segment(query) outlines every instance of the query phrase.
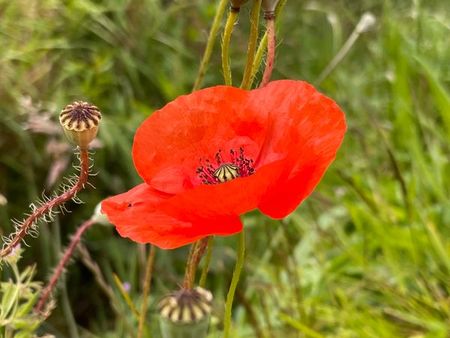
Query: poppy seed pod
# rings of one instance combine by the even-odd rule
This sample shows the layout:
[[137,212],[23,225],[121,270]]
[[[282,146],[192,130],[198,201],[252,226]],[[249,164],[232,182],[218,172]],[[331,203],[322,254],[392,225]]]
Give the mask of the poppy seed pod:
[[166,296],[160,301],[158,307],[160,316],[161,330],[164,338],[169,338],[194,337],[199,338],[206,337],[209,324],[209,320],[212,308],[212,303],[213,297],[211,292],[200,287],[192,289],[182,289]]
[[230,0],[231,4],[231,9],[237,11],[239,11],[241,6],[247,2],[249,0]]
[[97,107],[86,102],[76,101],[64,108],[60,114],[59,119],[66,135],[71,142],[79,146],[83,150],[87,149],[90,142],[96,137],[98,130],[98,125],[101,119],[101,113]]
[[275,14],[275,10],[279,0],[263,0],[262,2],[262,6],[264,13],[265,20],[266,19],[273,19]]

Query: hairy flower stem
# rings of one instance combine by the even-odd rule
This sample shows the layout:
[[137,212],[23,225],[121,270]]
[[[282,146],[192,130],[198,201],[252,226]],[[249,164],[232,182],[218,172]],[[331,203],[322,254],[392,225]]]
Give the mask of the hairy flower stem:
[[[252,72],[251,83],[253,83],[257,73],[259,70],[261,66],[264,54],[267,48],[268,42],[268,33],[267,28],[263,36],[260,41],[255,57],[254,64],[253,62]],[[283,9],[287,1],[288,0],[280,0],[275,11],[275,23],[277,23],[279,18],[279,14]]]
[[201,86],[201,84],[206,73],[206,70],[210,60],[214,47],[215,42],[220,26],[223,17],[228,4],[229,0],[220,0],[211,28],[208,38],[205,50],[203,55],[198,73],[192,91],[197,91]]
[[35,223],[42,217],[52,212],[54,208],[62,204],[76,196],[77,193],[84,188],[89,176],[89,155],[86,149],[80,151],[80,174],[76,183],[68,190],[48,201],[43,203],[40,207],[35,209],[29,217],[25,219],[11,239],[0,252],[0,258],[2,258],[9,254],[24,238]]
[[96,222],[92,219],[89,219],[82,224],[77,230],[73,236],[69,245],[66,249],[53,274],[51,277],[49,282],[45,288],[42,292],[40,299],[35,308],[35,312],[39,314],[41,313],[58,281],[62,274],[66,265],[67,265],[74,251],[81,239],[81,238],[85,231],[89,229]]
[[238,18],[240,9],[238,8],[231,7],[227,18],[224,30],[222,41],[222,68],[224,80],[225,84],[231,86],[232,84],[232,76],[230,64],[229,49],[230,42],[234,26]]
[[238,252],[237,260],[228,292],[225,305],[224,322],[224,333],[223,337],[228,338],[230,334],[231,323],[232,319],[232,306],[236,290],[239,280],[241,272],[243,268],[245,255],[245,234],[243,229],[239,235]]
[[256,48],[258,36],[259,21],[261,4],[262,0],[254,0],[251,12],[250,32],[249,37],[247,53],[247,59],[244,71],[242,82],[240,87],[244,89],[250,89],[251,85],[251,79],[252,71]]
[[267,85],[270,80],[273,71],[275,59],[276,38],[275,35],[275,23],[274,16],[273,12],[270,16],[266,16],[266,27],[268,43],[267,44],[267,53],[265,71],[264,69],[263,77],[261,82],[260,87]]
[[140,311],[139,322],[138,329],[137,338],[142,338],[144,333],[145,320],[146,318],[148,303],[148,296],[150,292],[151,286],[152,275],[153,269],[156,250],[155,246],[152,245],[150,248],[149,254],[147,258],[144,282],[143,298]]
[[204,266],[202,270],[201,276],[199,282],[199,286],[203,288],[205,287],[206,281],[212,256],[212,251],[214,244],[214,238],[215,237],[212,236],[208,237],[207,248],[207,252],[206,254]]
[[192,289],[194,285],[196,272],[199,263],[205,251],[208,242],[208,238],[204,238],[192,244],[192,245],[190,250],[186,267],[184,280],[183,283],[183,289]]

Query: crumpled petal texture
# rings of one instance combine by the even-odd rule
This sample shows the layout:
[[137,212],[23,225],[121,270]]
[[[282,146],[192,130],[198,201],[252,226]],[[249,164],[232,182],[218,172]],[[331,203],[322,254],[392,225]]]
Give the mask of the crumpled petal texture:
[[[333,160],[342,142],[346,129],[344,114],[333,101],[315,90],[311,85],[300,81],[282,80],[272,82],[263,88],[250,91],[224,86],[212,87],[179,97],[146,119],[136,132],[133,147],[133,157],[136,168],[145,183],[125,193],[105,200],[102,205],[102,210],[116,226],[121,235],[142,243],[152,243],[163,248],[174,248],[194,241],[209,235],[226,235],[238,232],[243,228],[238,216],[257,208],[272,218],[283,218],[293,211],[314,189]],[[252,159],[254,171],[252,175],[217,184],[203,184],[196,170],[207,162],[219,166],[216,157],[220,152],[223,163],[233,162],[231,152],[241,150],[247,159]]]

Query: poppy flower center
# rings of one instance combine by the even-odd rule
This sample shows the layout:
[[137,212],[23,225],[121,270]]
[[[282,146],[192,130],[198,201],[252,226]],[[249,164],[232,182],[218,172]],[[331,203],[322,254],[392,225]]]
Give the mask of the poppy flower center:
[[238,177],[244,177],[252,175],[255,172],[253,159],[248,158],[245,156],[243,147],[239,147],[239,153],[232,149],[229,151],[229,161],[224,161],[222,155],[222,150],[219,150],[215,155],[215,164],[208,159],[204,161],[200,159],[201,165],[195,170],[198,176],[204,184],[213,184],[224,183],[232,180]]

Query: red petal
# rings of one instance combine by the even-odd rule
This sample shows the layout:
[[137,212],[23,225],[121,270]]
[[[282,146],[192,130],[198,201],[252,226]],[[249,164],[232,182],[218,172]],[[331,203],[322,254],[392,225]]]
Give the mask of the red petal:
[[197,91],[192,94],[180,97],[154,113],[138,128],[133,145],[133,158],[137,170],[146,183],[159,190],[170,193],[176,193],[202,184],[195,171],[201,164],[200,160],[214,160],[214,156],[221,148],[227,155],[230,149],[238,150],[242,145],[248,157],[256,158],[266,135],[268,112],[260,107],[250,96],[248,92],[233,87],[219,86]]
[[[234,214],[239,215],[258,207],[264,213],[275,218],[282,218],[294,210],[313,190],[334,158],[343,138],[346,127],[343,113],[333,101],[319,93],[311,86],[304,82],[284,80],[273,82],[263,88],[249,92],[248,102],[269,114],[267,135],[256,164],[256,173],[251,176],[240,178],[221,184],[199,186],[177,194],[164,206],[169,210],[180,212],[180,210],[191,210],[205,217],[221,214]],[[215,130],[215,124],[208,127]]]
[[178,214],[179,217],[163,212],[164,204],[172,198],[157,191],[145,184],[141,184],[127,192],[107,199],[102,202],[102,212],[106,214],[111,223],[115,224],[117,230],[122,237],[128,237],[134,241],[141,243],[150,243],[164,249],[173,249],[194,242],[199,239],[211,235],[230,235],[242,230],[242,224],[238,216],[215,216],[208,219],[200,217],[187,210]]
[[295,209],[314,189],[319,182],[328,167],[334,159],[341,144],[346,130],[345,118],[343,113],[334,101],[317,92],[313,87],[303,82],[284,80],[271,83],[266,87],[273,97],[279,99],[284,104],[272,105],[271,119],[274,123],[269,144],[265,146],[262,156],[276,152],[283,152],[288,154],[285,171],[281,176],[279,181],[273,183],[268,189],[268,193],[263,197],[258,206],[263,213],[275,218],[283,218]]

